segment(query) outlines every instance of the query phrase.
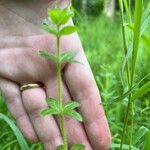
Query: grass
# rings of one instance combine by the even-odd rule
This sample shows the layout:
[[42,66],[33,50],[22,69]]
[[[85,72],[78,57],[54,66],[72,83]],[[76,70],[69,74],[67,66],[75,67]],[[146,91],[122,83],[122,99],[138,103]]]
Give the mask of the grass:
[[[79,33],[88,59],[92,69],[104,103],[114,99],[127,91],[127,87],[124,82],[124,78],[126,78],[126,75],[121,73],[124,57],[123,44],[121,30],[121,21],[118,13],[113,21],[106,18],[103,15],[96,19],[92,18],[88,20],[86,19],[80,22],[79,23],[80,29]],[[150,130],[150,118],[149,120],[150,112],[150,93],[148,92],[136,100],[134,104],[135,110],[134,119],[133,142],[133,146],[137,148],[134,149],[138,149],[149,150],[143,147],[146,145],[145,147],[149,147],[143,142],[147,141],[145,139],[144,133],[147,133],[147,138],[149,134],[147,130]],[[113,142],[111,150],[115,150],[119,149],[119,147],[124,121],[124,115],[126,110],[127,104],[127,98],[126,98],[116,103],[112,103],[109,105],[104,105],[104,107],[108,120],[112,135],[112,140]],[[150,54],[148,50],[140,43],[138,54],[137,56],[138,62],[136,66],[135,79],[135,84],[142,79],[145,75],[149,73],[150,64],[149,62],[150,58]],[[7,149],[18,149],[19,145],[14,134],[9,125],[5,124],[4,120],[0,120],[0,149],[5,148],[6,144],[10,143]],[[125,133],[125,138],[123,148],[128,150],[130,126],[133,119],[130,116],[127,122],[127,129]],[[0,104],[0,113],[2,113],[9,117],[11,117],[7,110],[2,98],[1,97]],[[29,144],[32,150],[43,150],[41,144]],[[150,77],[147,77],[134,91],[136,90],[150,80]],[[147,37],[150,36],[150,33],[147,27],[144,33]],[[143,40],[140,38],[140,42]]]

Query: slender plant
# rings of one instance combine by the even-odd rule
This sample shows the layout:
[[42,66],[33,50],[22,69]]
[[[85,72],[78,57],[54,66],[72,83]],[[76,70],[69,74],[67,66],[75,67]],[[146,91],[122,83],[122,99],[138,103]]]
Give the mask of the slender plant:
[[[133,139],[134,118],[134,100],[133,90],[132,90],[134,86],[136,63],[137,59],[137,55],[138,51],[139,43],[141,29],[142,11],[142,0],[136,0],[135,3],[134,21],[134,25],[132,28],[131,23],[132,18],[131,15],[130,6],[130,2],[129,0],[128,4],[126,0],[119,0],[120,7],[121,13],[122,29],[123,41],[125,56],[125,65],[127,76],[128,86],[129,92],[130,90],[128,97],[128,103],[126,112],[125,117],[124,123],[123,130],[121,138],[120,150],[122,150],[124,141],[126,126],[127,128],[127,124],[129,117],[130,112],[131,114],[131,122],[130,131],[129,146],[129,150],[131,150],[132,149]],[[125,5],[126,12],[129,22],[130,27],[133,29],[133,38],[131,60],[130,62],[127,57],[128,51],[126,39],[125,29],[123,15],[124,17],[124,7]]]
[[[41,113],[43,116],[50,115],[55,115],[59,116],[59,123],[61,132],[63,139],[63,144],[65,145],[61,145],[57,147],[57,150],[68,150],[67,133],[66,134],[65,121],[65,116],[68,116],[73,118],[79,121],[83,121],[81,115],[74,109],[78,107],[79,107],[79,103],[72,101],[65,103],[63,102],[62,95],[62,85],[61,81],[62,81],[61,67],[63,63],[67,63],[78,62],[73,58],[78,54],[75,52],[68,52],[62,53],[61,49],[60,40],[62,36],[71,34],[77,31],[77,27],[76,27],[72,25],[65,25],[74,15],[73,11],[72,11],[71,7],[66,8],[62,9],[58,7],[57,7],[53,9],[48,9],[48,17],[43,23],[43,29],[47,31],[48,33],[52,34],[56,37],[57,41],[56,44],[57,42],[56,48],[57,46],[56,54],[52,54],[47,51],[40,51],[40,56],[46,59],[47,60],[52,61],[56,64],[57,70],[57,99],[51,98],[47,98],[47,100],[49,108],[44,109]],[[84,145],[80,144],[76,144],[72,146],[71,150],[84,150]],[[53,23],[53,28],[52,26]]]

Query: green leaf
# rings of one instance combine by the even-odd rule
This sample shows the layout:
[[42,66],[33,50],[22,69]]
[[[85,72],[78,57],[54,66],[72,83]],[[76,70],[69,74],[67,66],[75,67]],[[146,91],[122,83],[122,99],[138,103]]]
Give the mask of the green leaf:
[[146,50],[147,49],[149,53],[150,51],[150,37],[145,36],[147,35],[143,35],[141,36],[143,44]]
[[84,65],[84,64],[76,60],[69,61],[72,63],[78,63],[79,64]]
[[134,77],[135,71],[136,63],[138,51],[139,44],[140,34],[141,25],[142,13],[142,9],[143,3],[142,5],[142,0],[138,0],[136,1],[135,2],[135,15],[134,19],[135,19],[134,27],[134,31],[133,44],[132,59],[132,63],[131,76],[131,80],[132,82]]
[[57,62],[57,59],[55,55],[48,53],[50,52],[44,51],[40,51],[39,53],[41,57],[42,57],[46,59],[51,60],[55,62]]
[[49,9],[48,12],[49,19],[52,20],[53,23],[59,26],[64,24],[67,23],[70,18],[74,16],[74,15],[73,11],[69,8],[66,8],[62,9],[58,7],[54,8],[56,9]]
[[133,139],[133,145],[136,145],[142,137],[144,137],[147,132],[149,131],[146,127],[142,126],[141,126],[134,136]]
[[65,150],[65,146],[63,145],[59,145],[56,150]]
[[81,122],[83,121],[82,117],[79,113],[74,110],[66,109],[65,110],[64,108],[63,113],[65,116],[69,116]]
[[144,95],[142,94],[148,93],[146,92],[150,91],[150,81],[146,83],[134,93],[132,97],[132,101],[142,96]]
[[134,31],[134,24],[130,23],[126,23],[123,25],[132,31]]
[[62,12],[63,11],[59,8],[54,8],[56,9],[48,9],[48,15],[51,21],[56,24],[58,25],[60,23],[60,19]]
[[147,27],[148,27],[150,19],[150,1],[146,4],[146,8],[144,10],[142,18],[143,18],[143,22],[141,28],[141,35],[142,35]]
[[61,56],[61,62],[63,63],[68,62],[72,62],[74,58],[77,54],[76,52],[65,52],[67,53],[63,53]]
[[127,1],[128,0],[123,0],[124,5],[127,16],[129,22],[131,22],[132,18],[131,11],[129,7],[129,5]]
[[52,35],[58,36],[58,31],[54,30],[56,29],[51,28],[47,21],[44,21],[42,25],[42,28],[49,33],[54,34]]
[[150,132],[149,130],[146,134],[145,143],[144,150],[150,150]]
[[149,24],[150,20],[150,13],[147,18],[146,18],[141,26],[141,31],[140,35],[142,35],[146,29]]
[[74,16],[74,12],[69,6],[67,9],[66,7],[63,11],[61,20],[61,24],[64,24],[68,22],[70,18],[72,18]]
[[9,150],[7,149],[11,147],[11,146],[16,144],[17,142],[17,140],[13,140],[7,143],[7,144],[2,147],[1,146],[1,150]]
[[72,150],[85,150],[85,146],[81,144],[74,144],[71,149]]
[[80,106],[81,105],[77,102],[73,102],[72,101],[65,103],[63,109],[74,109]]
[[41,115],[45,116],[50,115],[55,115],[60,114],[60,111],[56,110],[52,108],[47,108],[41,111]]
[[68,35],[73,33],[77,31],[77,27],[73,26],[68,26],[64,27],[64,28],[60,30],[60,36],[64,35]]
[[[112,143],[111,148],[113,149],[116,148],[114,149],[120,148],[120,144],[118,144]],[[129,150],[129,145],[123,144],[123,150]],[[131,146],[131,150],[141,150],[141,149]]]
[[21,148],[21,150],[29,150],[30,149],[26,141],[21,132],[17,127],[12,120],[11,120],[6,116],[0,113],[0,119],[4,120],[10,127],[14,133],[14,134],[16,137],[19,144]]
[[138,85],[144,81],[144,80],[150,76],[150,73],[149,73],[145,76],[136,84],[129,90],[120,96],[117,97],[112,99],[105,103],[102,104],[107,105],[115,103],[120,102],[128,96],[129,96],[129,93],[130,95],[137,86],[138,88]]
[[49,107],[50,107],[58,111],[59,111],[59,101],[55,99],[51,98],[47,98],[47,100]]

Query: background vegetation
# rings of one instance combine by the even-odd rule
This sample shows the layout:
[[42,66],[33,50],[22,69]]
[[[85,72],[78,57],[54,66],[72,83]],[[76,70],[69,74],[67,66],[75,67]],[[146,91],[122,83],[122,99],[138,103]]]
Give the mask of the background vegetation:
[[[83,45],[86,54],[92,69],[99,89],[101,93],[102,99],[111,130],[113,143],[111,149],[117,150],[119,146],[115,145],[120,143],[120,142],[124,121],[124,117],[128,101],[127,98],[123,98],[116,102],[112,100],[123,95],[127,90],[124,80],[126,79],[126,75],[122,73],[122,68],[124,60],[124,55],[122,35],[120,14],[118,8],[118,3],[115,8],[115,13],[108,17],[106,16],[107,14],[103,12],[105,6],[104,1],[100,0],[96,0],[86,1],[83,6],[83,1],[74,0],[73,3],[76,10],[76,14],[75,22],[80,28],[79,34],[81,38]],[[135,148],[131,149],[144,149],[146,134],[150,128],[150,92],[148,92],[140,97],[135,101],[134,127],[133,138],[134,139],[133,144]],[[136,83],[142,79],[146,75],[150,72],[150,49],[147,43],[150,44],[150,40],[145,40],[148,42],[143,42],[143,39],[141,37],[137,61],[135,81]],[[10,124],[6,123],[4,119],[0,115],[0,150],[4,150],[5,149],[10,150],[14,149],[19,150],[19,145],[13,130],[10,128]],[[5,114],[5,116],[11,117],[5,105],[3,96],[1,96],[0,103],[0,113]],[[127,124],[127,128],[125,136],[125,141],[124,143],[128,144],[129,138],[129,128],[131,124],[131,118],[129,117]],[[144,34],[146,37],[150,37],[149,20],[145,29]],[[29,144],[31,148],[37,150],[42,148],[41,144]],[[131,40],[130,38],[131,28],[130,30],[127,26],[126,31],[128,39],[128,46]],[[146,82],[150,81],[150,77],[147,77],[137,88],[142,86]],[[148,1],[144,0],[143,12],[147,5],[148,7]],[[128,146],[124,145],[124,149],[128,149]],[[150,14],[148,11],[147,19]],[[107,103],[111,101],[111,105]]]

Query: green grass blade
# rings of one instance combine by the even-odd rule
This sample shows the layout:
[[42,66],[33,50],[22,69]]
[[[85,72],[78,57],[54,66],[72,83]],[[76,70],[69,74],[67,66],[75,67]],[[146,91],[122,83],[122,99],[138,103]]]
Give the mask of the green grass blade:
[[132,97],[132,101],[142,96],[144,95],[142,94],[148,93],[146,92],[150,91],[150,81],[146,83],[134,93]]
[[16,141],[18,140],[14,140],[9,142],[0,149],[2,150],[6,150],[6,148],[10,148],[10,146],[18,142]]
[[[115,148],[116,149],[120,148],[120,144],[115,144],[114,142],[111,146],[111,148]],[[125,150],[129,150],[129,145],[123,144],[123,149]],[[131,150],[141,150],[137,148],[132,146]]]
[[145,48],[146,49],[147,49],[150,54],[150,37],[147,36],[143,34],[141,37],[142,39],[143,45]]
[[146,135],[145,144],[144,150],[150,150],[150,131],[148,131]]
[[131,82],[133,82],[135,70],[136,63],[138,50],[139,45],[140,33],[141,24],[142,14],[142,0],[136,0],[135,3],[135,16],[134,31],[133,46],[132,59],[132,63],[131,78]]
[[128,0],[123,0],[123,1],[125,8],[126,13],[129,21],[131,24],[132,18],[131,12],[129,6],[129,5],[127,1]]
[[29,147],[25,139],[20,131],[17,127],[13,122],[14,121],[12,121],[6,116],[0,113],[0,119],[4,120],[10,127],[13,131],[21,148],[21,150],[29,150]]
[[146,135],[145,134],[149,131],[146,127],[143,126],[142,125],[134,136],[133,140],[134,138],[133,143],[133,145],[137,144],[142,137]]
[[142,36],[142,34],[146,31],[144,30],[148,27],[150,20],[150,13],[149,15],[144,21],[141,26],[141,31],[140,36]]
[[[124,93],[120,96],[114,98],[105,103],[102,103],[105,105],[109,105],[115,103],[120,102],[124,99],[129,96],[129,93],[130,95],[133,91],[133,89],[134,91],[136,87],[137,88],[144,80],[150,76],[150,73],[148,74],[141,79],[138,83],[134,85],[131,89]],[[143,88],[146,89],[147,89],[147,86],[149,85],[146,85],[141,89],[144,93]]]
[[143,19],[145,20],[150,14],[150,1],[149,1],[143,14]]

